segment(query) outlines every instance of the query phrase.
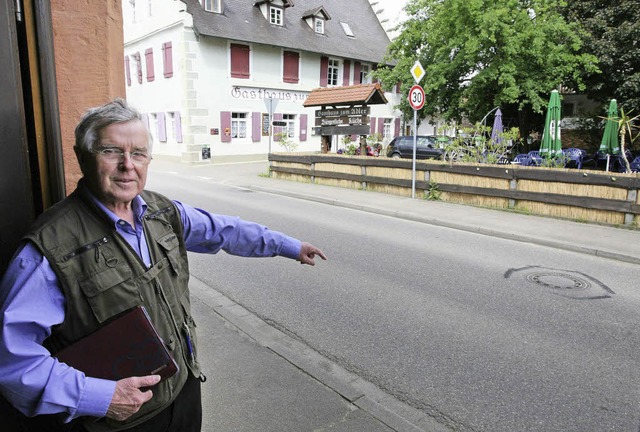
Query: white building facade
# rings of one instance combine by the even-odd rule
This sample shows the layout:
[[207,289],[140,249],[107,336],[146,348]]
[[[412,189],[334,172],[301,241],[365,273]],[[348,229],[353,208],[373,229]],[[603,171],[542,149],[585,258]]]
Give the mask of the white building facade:
[[[226,156],[255,155],[284,151],[274,134],[283,133],[296,144],[298,152],[321,151],[320,135],[314,135],[315,109],[302,107],[305,100],[313,88],[352,85],[371,82],[370,72],[382,61],[389,40],[367,0],[295,0],[236,0],[123,0],[125,70],[127,99],[144,114],[154,137],[154,154],[175,157],[185,162],[201,162]],[[393,108],[399,101],[399,93],[386,93],[388,105],[371,105],[370,132],[382,134],[386,143],[401,132],[401,113]],[[273,119],[285,125],[269,129],[268,100],[276,100]],[[334,137],[333,152],[340,148],[341,137]]]

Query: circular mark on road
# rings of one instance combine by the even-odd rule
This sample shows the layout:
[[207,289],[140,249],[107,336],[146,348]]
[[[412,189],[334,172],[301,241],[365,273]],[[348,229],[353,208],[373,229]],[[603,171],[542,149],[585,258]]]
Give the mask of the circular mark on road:
[[513,268],[506,271],[504,275],[505,279],[509,279],[516,275],[520,277],[513,279],[531,283],[544,288],[550,293],[563,297],[575,300],[595,300],[611,298],[615,293],[612,289],[597,279],[581,272],[562,269],[556,269],[537,266],[527,266],[520,268]]
[[588,281],[584,279],[571,274],[559,272],[533,272],[525,275],[525,279],[530,282],[549,288],[555,289],[576,290],[585,290],[591,288],[592,284]]

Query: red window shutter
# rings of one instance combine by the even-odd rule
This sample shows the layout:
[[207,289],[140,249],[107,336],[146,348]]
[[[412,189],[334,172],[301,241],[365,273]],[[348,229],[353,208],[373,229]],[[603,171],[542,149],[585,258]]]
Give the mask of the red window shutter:
[[354,62],[354,85],[361,84],[360,73],[361,75],[361,63],[359,62]]
[[376,133],[376,118],[374,117],[370,117],[370,134],[372,135]]
[[[283,128],[278,126],[274,126],[273,129],[273,136],[277,138],[277,134],[279,134],[283,132]],[[273,116],[273,120],[282,120],[283,118],[283,114],[279,113],[274,113]]]
[[395,118],[394,125],[394,137],[396,137],[400,135],[400,118]]
[[320,87],[327,87],[328,83],[328,68],[329,58],[325,56],[321,57],[320,68]]
[[129,56],[125,56],[125,73],[127,86],[131,86],[131,79],[130,64],[130,60]]
[[220,113],[221,119],[221,142],[231,142],[231,112],[228,111]]
[[162,44],[163,56],[163,73],[165,78],[169,78],[173,76],[173,71],[172,48],[172,42],[166,42]]
[[183,141],[182,132],[181,121],[181,117],[180,112],[174,112],[174,117],[175,129],[174,131],[177,144],[178,143],[182,143]]
[[252,115],[252,140],[253,142],[257,142],[261,141],[261,113],[259,112],[253,112]]
[[158,140],[161,142],[166,142],[167,140],[166,129],[166,124],[165,113],[163,112],[158,112],[157,115],[157,128]]
[[350,82],[350,63],[349,59],[344,61],[343,74],[343,86],[348,86]]
[[384,134],[384,118],[378,118],[378,122],[377,131],[379,133],[382,135]]
[[303,142],[307,141],[307,131],[308,115],[306,114],[301,114],[300,116],[299,133],[299,139],[302,143]]
[[154,49],[150,48],[146,50],[145,51],[146,73],[147,77],[147,81],[150,82],[154,80],[154,71],[153,54],[153,50]]
[[283,82],[288,83],[299,83],[299,53],[295,52],[287,51],[283,51]]
[[239,78],[248,79],[250,76],[250,51],[249,46],[236,44],[231,44],[230,48],[231,50],[231,76],[235,78]]

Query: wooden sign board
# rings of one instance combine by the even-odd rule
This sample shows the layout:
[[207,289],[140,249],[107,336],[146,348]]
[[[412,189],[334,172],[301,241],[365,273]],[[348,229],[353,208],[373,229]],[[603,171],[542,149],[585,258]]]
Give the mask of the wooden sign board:
[[359,126],[323,126],[315,128],[315,134],[318,135],[369,135],[371,130],[369,125],[363,125]]
[[365,116],[351,116],[329,117],[315,117],[315,126],[328,126],[351,125],[368,125],[370,120],[369,116],[363,115]]
[[337,108],[332,109],[328,109],[316,110],[315,115],[321,118],[331,118],[347,116],[348,117],[355,117],[366,116],[370,114],[370,107],[366,106],[361,107]]

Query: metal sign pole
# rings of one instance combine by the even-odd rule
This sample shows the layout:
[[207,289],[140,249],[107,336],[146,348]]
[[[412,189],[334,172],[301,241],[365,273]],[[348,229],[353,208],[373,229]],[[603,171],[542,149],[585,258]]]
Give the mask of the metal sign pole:
[[414,109],[413,124],[413,151],[412,174],[412,198],[415,198],[415,194],[416,172],[416,160],[417,138],[417,110]]
[[268,134],[269,136],[268,153],[271,154],[271,149],[273,129],[272,121],[274,112],[278,104],[279,99],[273,98],[263,98],[265,105],[268,112],[269,128]]
[[415,84],[411,89],[409,93],[409,102],[414,111],[413,126],[413,152],[412,175],[412,198],[415,198],[416,166],[417,138],[417,111],[423,107],[424,103],[424,90],[418,85],[426,73],[419,60],[416,60],[414,64],[410,69],[411,74],[415,80]]
[[272,135],[273,127],[271,123],[271,114],[269,114],[269,135],[268,150],[268,154],[272,153],[271,152]]
[[272,153],[271,152],[272,139],[273,131],[272,119],[273,117],[273,99],[269,99],[269,110],[268,114],[269,118],[269,133],[268,150],[268,154]]

